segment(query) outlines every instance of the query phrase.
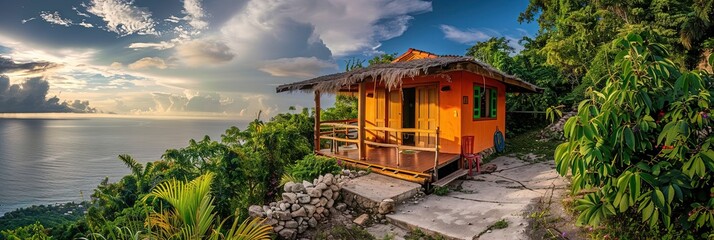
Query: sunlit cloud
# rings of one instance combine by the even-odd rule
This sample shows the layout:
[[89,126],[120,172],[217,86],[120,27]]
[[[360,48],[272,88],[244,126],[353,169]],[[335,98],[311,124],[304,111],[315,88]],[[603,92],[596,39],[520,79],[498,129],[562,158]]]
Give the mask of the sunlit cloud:
[[107,30],[123,36],[134,34],[145,35],[157,35],[158,33],[155,27],[155,23],[152,17],[152,13],[146,9],[137,7],[132,5],[133,1],[129,2],[120,0],[93,0],[87,6],[86,10],[90,13],[102,18],[106,25]]
[[273,76],[284,77],[297,77],[304,78],[315,77],[322,69],[329,68],[336,69],[337,65],[331,62],[318,59],[314,57],[307,58],[303,57],[299,57],[295,58],[284,58],[266,61],[263,64],[258,70],[268,73]]

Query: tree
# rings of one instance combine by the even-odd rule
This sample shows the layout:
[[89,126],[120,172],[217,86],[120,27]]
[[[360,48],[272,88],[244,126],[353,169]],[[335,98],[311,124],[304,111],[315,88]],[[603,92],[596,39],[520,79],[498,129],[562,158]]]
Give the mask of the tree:
[[670,60],[664,45],[652,42],[653,34],[629,34],[613,43],[619,51],[611,75],[601,89],[591,88],[586,91],[587,98],[579,103],[577,115],[569,119],[564,126],[566,141],[555,150],[556,169],[561,175],[572,174],[572,191],[591,190],[584,198],[576,201],[575,209],[581,212],[578,220],[578,224],[597,225],[612,215],[620,218],[633,217],[647,223],[651,229],[656,230],[661,226],[672,234],[683,229],[692,236],[705,238],[714,234],[714,182],[711,177],[714,172],[714,137],[712,133],[709,107],[712,102],[712,81],[709,74],[701,71],[680,71],[680,67]]
[[210,193],[210,187],[214,176],[211,172],[186,183],[172,179],[159,185],[148,195],[144,199],[145,201],[152,198],[166,201],[171,207],[158,213],[153,213],[147,218],[146,223],[153,230],[152,234],[159,239],[268,239],[272,228],[257,220],[243,222],[239,227],[235,219],[232,227],[225,234],[221,232],[221,228],[213,205],[214,199]]

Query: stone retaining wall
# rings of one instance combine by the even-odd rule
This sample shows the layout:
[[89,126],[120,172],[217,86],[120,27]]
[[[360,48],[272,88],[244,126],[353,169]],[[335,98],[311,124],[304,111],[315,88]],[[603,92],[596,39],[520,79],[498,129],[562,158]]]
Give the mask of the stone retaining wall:
[[284,185],[284,191],[282,194],[282,200],[263,206],[254,205],[249,207],[249,213],[251,217],[257,217],[266,218],[266,224],[273,226],[273,231],[279,235],[282,239],[295,239],[298,235],[303,233],[309,228],[313,228],[320,222],[327,221],[330,215],[339,211],[344,211],[347,207],[345,203],[337,202],[340,197],[340,193],[343,185],[352,178],[365,174],[362,170],[359,174],[355,174],[346,169],[340,174],[334,175],[329,173],[319,177],[311,182],[305,181],[298,183],[289,182]]

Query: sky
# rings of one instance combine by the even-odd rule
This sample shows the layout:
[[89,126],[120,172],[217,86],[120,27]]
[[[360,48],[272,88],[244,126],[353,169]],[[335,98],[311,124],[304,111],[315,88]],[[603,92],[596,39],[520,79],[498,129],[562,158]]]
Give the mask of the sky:
[[[313,107],[312,97],[306,93],[275,93],[275,86],[342,71],[347,59],[368,59],[383,53],[404,53],[409,47],[440,54],[463,55],[469,46],[492,37],[506,37],[517,51],[523,48],[517,41],[525,36],[534,36],[539,28],[535,23],[517,23],[518,14],[526,8],[528,1],[441,0],[437,1],[403,0],[166,0],[159,1],[95,0],[30,1],[0,0],[0,112],[109,112],[129,115],[224,116],[249,119],[254,118],[259,111],[268,116],[287,111],[290,106]],[[325,96],[325,102],[329,105],[333,97]]]

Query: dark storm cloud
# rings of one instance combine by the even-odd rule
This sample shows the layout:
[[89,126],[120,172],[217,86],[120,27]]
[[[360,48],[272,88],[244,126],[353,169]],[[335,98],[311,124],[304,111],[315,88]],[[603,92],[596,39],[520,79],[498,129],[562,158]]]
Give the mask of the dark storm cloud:
[[50,98],[46,98],[49,88],[49,83],[41,78],[31,78],[20,84],[10,84],[9,78],[4,75],[0,75],[0,113],[25,113],[48,112],[94,112],[95,110],[89,107],[88,101],[77,101],[71,105],[66,102],[60,103],[60,99],[55,96]]
[[14,72],[19,71],[23,71],[31,73],[41,72],[58,66],[57,64],[48,62],[36,62],[18,63],[9,58],[4,57],[0,56],[0,73]]

